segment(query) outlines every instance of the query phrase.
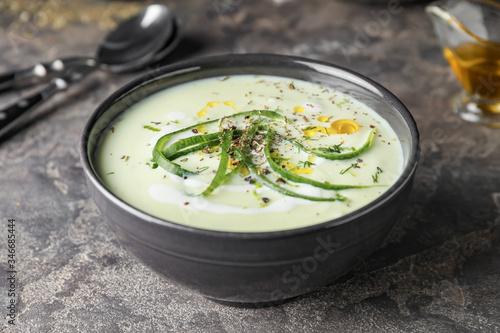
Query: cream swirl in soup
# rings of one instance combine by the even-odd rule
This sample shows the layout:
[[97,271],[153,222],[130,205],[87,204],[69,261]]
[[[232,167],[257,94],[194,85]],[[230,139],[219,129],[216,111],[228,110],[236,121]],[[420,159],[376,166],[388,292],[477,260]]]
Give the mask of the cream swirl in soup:
[[271,76],[239,75],[198,80],[169,88],[143,99],[124,112],[112,123],[103,136],[96,154],[96,168],[101,180],[109,190],[122,200],[144,212],[175,223],[205,229],[240,232],[263,232],[299,228],[328,221],[352,212],[375,200],[393,184],[401,174],[403,167],[403,156],[401,144],[393,129],[377,112],[348,95],[330,88],[303,81]]

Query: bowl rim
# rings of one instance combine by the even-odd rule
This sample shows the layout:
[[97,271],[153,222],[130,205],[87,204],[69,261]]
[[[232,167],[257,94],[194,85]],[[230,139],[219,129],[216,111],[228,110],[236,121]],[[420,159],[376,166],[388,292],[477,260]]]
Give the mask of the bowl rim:
[[[80,138],[80,157],[83,169],[89,182],[108,200],[130,214],[134,215],[144,222],[157,224],[168,228],[208,237],[221,237],[239,239],[268,239],[294,237],[298,235],[312,233],[331,228],[348,223],[372,212],[394,197],[411,182],[419,161],[420,149],[420,141],[418,128],[415,120],[404,104],[390,91],[380,84],[362,74],[341,66],[326,62],[300,57],[287,55],[259,53],[237,54],[227,54],[197,57],[156,68],[153,75],[146,73],[130,81],[115,91],[97,106],[87,119]],[[242,232],[205,229],[184,225],[162,219],[132,206],[119,198],[106,188],[94,171],[88,152],[88,145],[91,131],[99,118],[109,107],[120,100],[122,96],[135,89],[160,79],[169,73],[175,73],[189,68],[198,67],[212,63],[227,63],[231,60],[248,61],[254,59],[262,59],[270,63],[274,61],[285,61],[309,65],[315,70],[318,65],[344,72],[362,81],[379,94],[385,102],[398,112],[403,119],[410,133],[411,150],[406,167],[393,185],[373,201],[350,213],[331,220],[303,227],[283,230],[256,232]]]

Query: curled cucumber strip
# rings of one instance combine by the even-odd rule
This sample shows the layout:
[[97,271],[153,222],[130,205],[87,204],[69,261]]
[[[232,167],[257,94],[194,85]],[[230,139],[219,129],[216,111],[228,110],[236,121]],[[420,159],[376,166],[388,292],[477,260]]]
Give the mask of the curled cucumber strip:
[[[272,157],[270,151],[272,142],[277,139],[284,140],[293,144],[309,154],[333,160],[349,159],[358,156],[372,145],[376,130],[371,131],[365,143],[359,148],[344,152],[337,146],[333,149],[332,147],[309,149],[298,142],[284,137],[276,133],[271,127],[270,121],[274,120],[286,122],[286,118],[276,111],[262,110],[252,110],[238,113],[228,116],[203,122],[174,131],[163,136],[158,140],[153,150],[153,161],[167,171],[178,176],[183,177],[200,173],[185,169],[173,161],[183,156],[208,148],[220,146],[220,162],[213,178],[207,188],[198,195],[203,196],[209,196],[219,187],[225,183],[244,166],[248,168],[251,174],[266,186],[284,195],[314,201],[344,201],[348,199],[336,192],[328,197],[318,197],[303,195],[278,184],[279,178],[272,176],[266,176],[263,169],[253,161],[252,146],[264,146],[264,155],[271,169],[285,181],[301,183],[328,190],[339,190],[372,187],[359,185],[342,185],[316,181],[296,174],[281,167]],[[199,134],[181,139],[169,145],[169,141],[176,135],[192,130],[200,126],[204,126],[216,123],[221,124],[224,120],[238,118],[236,117],[254,118],[244,131],[231,126],[225,129],[220,128],[219,132],[207,134]],[[230,157],[238,162],[235,168],[228,172]]]
[[[181,177],[192,175],[197,173],[185,169],[176,163],[172,162],[173,159],[166,156],[181,156],[178,154],[179,146],[184,146],[184,149],[189,149],[189,141],[184,141],[175,147],[170,147],[165,148],[171,139],[178,134],[193,130],[200,126],[204,126],[216,123],[219,123],[227,119],[233,119],[239,117],[265,117],[270,119],[274,119],[282,121],[286,121],[285,117],[276,111],[262,110],[254,110],[252,111],[247,111],[238,113],[228,116],[207,121],[186,127],[167,134],[161,137],[157,142],[153,150],[152,160],[168,172]],[[196,151],[194,147],[191,147],[192,150],[186,150],[186,153]],[[195,138],[202,135],[197,135],[192,137]],[[199,144],[201,148],[201,142],[195,142]]]
[[321,182],[304,177],[296,174],[282,167],[277,163],[273,159],[270,152],[270,147],[272,142],[274,138],[278,137],[284,140],[286,139],[276,134],[273,130],[269,130],[266,135],[266,142],[264,150],[265,155],[269,165],[273,171],[279,174],[283,178],[296,183],[302,183],[314,186],[320,188],[328,190],[340,190],[356,188],[366,188],[371,186],[355,185],[346,185],[332,184],[325,182]]

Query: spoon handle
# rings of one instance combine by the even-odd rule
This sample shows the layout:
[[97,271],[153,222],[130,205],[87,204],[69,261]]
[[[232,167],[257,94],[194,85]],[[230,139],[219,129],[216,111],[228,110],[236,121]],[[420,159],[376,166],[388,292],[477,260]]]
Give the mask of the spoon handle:
[[61,73],[65,70],[77,66],[95,63],[95,59],[88,57],[70,57],[66,58],[57,59],[48,63],[39,63],[29,68],[20,69],[8,72],[4,74],[0,75],[0,91],[32,85],[40,82],[50,77],[52,74]]
[[34,108],[43,103],[56,93],[67,89],[70,84],[79,80],[96,68],[97,68],[97,64],[95,63],[91,65],[81,65],[67,70],[61,77],[55,78],[44,88],[30,96],[21,99],[17,102],[0,111],[0,141],[22,126],[27,120],[29,115]]

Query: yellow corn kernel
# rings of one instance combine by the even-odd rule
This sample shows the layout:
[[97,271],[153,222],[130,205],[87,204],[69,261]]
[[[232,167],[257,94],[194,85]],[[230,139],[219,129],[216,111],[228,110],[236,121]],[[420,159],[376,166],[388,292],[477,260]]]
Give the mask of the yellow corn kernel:
[[312,129],[303,130],[303,134],[308,137],[313,137],[315,135],[316,131],[314,128]]
[[239,111],[239,108],[236,107],[232,101],[224,101],[223,104],[225,105],[233,108],[233,110],[238,111]]
[[292,109],[296,112],[300,113],[305,112],[305,108],[301,106],[297,106]]
[[328,131],[329,130],[325,127],[316,127],[316,131],[321,133],[328,134],[329,134]]
[[319,126],[315,126],[311,127],[308,127],[308,129],[302,131],[305,136],[312,137],[318,132],[326,134],[328,134],[328,129],[324,127]]
[[354,120],[348,119],[340,119],[333,121],[330,125],[330,130],[331,134],[348,134],[353,133],[359,130],[360,129],[360,125],[356,122]]
[[211,101],[213,102],[208,102],[206,106],[207,107],[212,107],[217,105],[221,103],[222,102],[216,101]]
[[206,108],[204,108],[197,113],[197,116],[200,118],[204,117],[206,114],[208,110],[208,108],[204,107]]

